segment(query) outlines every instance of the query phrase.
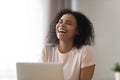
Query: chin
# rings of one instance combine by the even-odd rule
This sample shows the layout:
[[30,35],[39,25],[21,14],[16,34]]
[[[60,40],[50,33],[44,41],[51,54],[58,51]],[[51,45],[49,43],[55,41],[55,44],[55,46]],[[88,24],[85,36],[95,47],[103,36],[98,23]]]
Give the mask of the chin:
[[59,40],[65,40],[65,38],[63,37],[58,37]]

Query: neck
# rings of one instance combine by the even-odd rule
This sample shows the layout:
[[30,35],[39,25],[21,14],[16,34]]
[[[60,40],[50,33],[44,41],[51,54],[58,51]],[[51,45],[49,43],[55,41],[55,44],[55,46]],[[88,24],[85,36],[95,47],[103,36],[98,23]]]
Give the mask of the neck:
[[72,42],[70,41],[65,41],[67,42],[60,41],[58,46],[58,50],[59,48],[60,52],[65,53],[69,52],[73,47],[73,40]]

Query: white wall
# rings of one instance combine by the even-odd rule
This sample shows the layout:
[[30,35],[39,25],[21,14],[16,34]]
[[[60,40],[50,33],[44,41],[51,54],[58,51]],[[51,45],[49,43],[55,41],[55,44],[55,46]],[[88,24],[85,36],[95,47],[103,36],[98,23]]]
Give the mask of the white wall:
[[96,62],[97,63],[94,78],[95,76],[95,80],[114,80],[114,72],[112,70],[114,64],[119,61],[120,63],[120,46],[119,48],[120,42],[120,35],[119,37],[120,31],[120,0],[73,0],[73,9],[79,11],[80,11],[87,15],[89,18],[93,23],[95,29],[96,37],[96,44],[94,48],[95,48]]

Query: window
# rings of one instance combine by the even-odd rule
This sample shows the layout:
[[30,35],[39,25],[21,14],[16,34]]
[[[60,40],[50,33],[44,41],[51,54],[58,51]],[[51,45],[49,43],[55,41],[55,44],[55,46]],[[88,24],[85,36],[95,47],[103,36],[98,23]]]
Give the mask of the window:
[[40,46],[43,42],[43,38],[44,39],[47,27],[45,27],[46,25],[44,24],[46,19],[46,14],[48,14],[44,12],[48,9],[46,5],[48,5],[48,2],[45,0],[0,0],[0,55],[0,80],[16,80],[16,62],[35,62],[37,61],[39,57]]

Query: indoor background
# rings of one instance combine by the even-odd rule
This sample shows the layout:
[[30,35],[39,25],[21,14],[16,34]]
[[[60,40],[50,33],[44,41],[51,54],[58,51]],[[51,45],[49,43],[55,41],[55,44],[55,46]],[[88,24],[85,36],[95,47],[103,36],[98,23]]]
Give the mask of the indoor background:
[[96,67],[94,76],[94,80],[114,80],[114,71],[111,70],[116,62],[120,62],[120,51],[119,53],[120,47],[119,48],[120,42],[120,35],[119,37],[120,31],[120,0],[0,0],[0,55],[0,80],[16,80],[16,62],[37,62],[39,59],[39,54],[41,46],[44,43],[44,39],[48,30],[49,25],[51,21],[55,15],[60,9],[65,8],[70,8],[76,11],[80,11],[84,13],[92,22],[95,30],[96,36],[96,43],[94,47],[94,49],[96,60]]

